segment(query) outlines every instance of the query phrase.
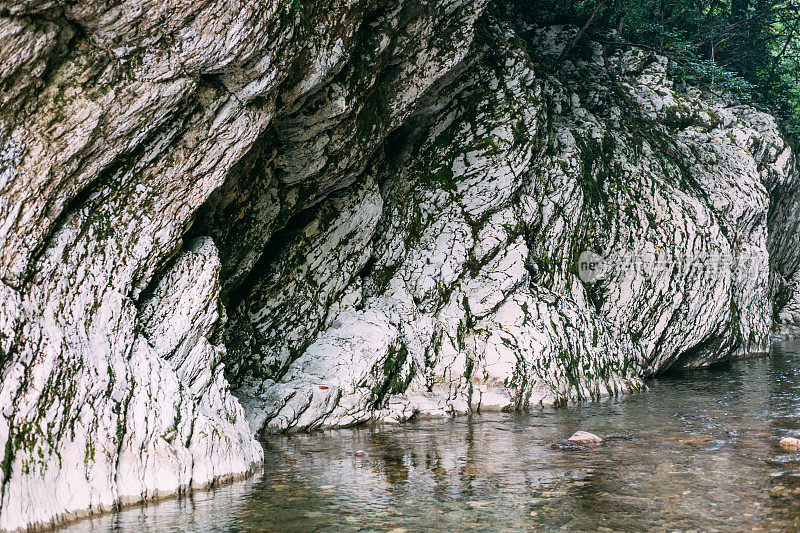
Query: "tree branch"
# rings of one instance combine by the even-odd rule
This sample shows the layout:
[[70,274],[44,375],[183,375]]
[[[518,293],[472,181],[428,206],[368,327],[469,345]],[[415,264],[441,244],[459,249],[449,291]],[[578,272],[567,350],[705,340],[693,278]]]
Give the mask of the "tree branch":
[[594,20],[597,14],[607,0],[600,0],[589,18],[573,40],[564,50],[559,57],[559,61],[568,55],[577,44],[583,36]]

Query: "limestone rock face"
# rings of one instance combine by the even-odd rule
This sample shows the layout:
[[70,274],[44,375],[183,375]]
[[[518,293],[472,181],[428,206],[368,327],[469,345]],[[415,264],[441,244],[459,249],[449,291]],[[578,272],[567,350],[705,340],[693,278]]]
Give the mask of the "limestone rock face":
[[[577,29],[534,26],[510,10],[487,9],[484,0],[392,1],[377,0],[200,2],[0,2],[0,411],[0,531],[47,524],[244,475],[263,460],[257,434],[494,409],[510,410],[596,399],[640,389],[646,377],[673,367],[693,368],[767,349],[773,324],[787,331],[800,325],[800,182],[795,158],[772,117],[723,97],[675,89],[667,60],[642,51],[613,49],[588,41],[566,60],[560,54]],[[584,251],[603,259],[592,279],[581,276],[579,259]]]

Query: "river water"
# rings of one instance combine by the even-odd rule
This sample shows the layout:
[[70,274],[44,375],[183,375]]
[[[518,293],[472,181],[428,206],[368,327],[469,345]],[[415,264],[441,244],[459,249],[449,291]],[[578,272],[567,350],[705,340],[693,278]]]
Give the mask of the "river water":
[[[265,472],[245,481],[144,507],[137,507],[71,524],[70,531],[360,531],[419,531],[437,528],[452,531],[551,531],[800,530],[800,453],[784,453],[776,444],[782,436],[800,436],[800,340],[774,344],[771,356],[723,365],[707,370],[666,376],[649,382],[649,391],[620,399],[567,408],[538,410],[522,414],[490,413],[445,420],[422,420],[397,427],[383,426],[272,437],[265,441]],[[585,449],[558,449],[550,446],[580,429],[611,437],[603,446]]]

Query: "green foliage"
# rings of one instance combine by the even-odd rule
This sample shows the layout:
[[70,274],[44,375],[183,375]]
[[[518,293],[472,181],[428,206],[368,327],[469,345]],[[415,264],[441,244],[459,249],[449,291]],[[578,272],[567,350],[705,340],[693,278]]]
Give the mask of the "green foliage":
[[[509,0],[508,6],[530,18],[529,22],[551,24],[564,23],[582,27],[591,19],[586,35],[610,46],[632,44],[673,59],[675,78],[715,93],[730,93],[776,115],[788,136],[794,141],[800,140],[800,0],[542,0],[535,2],[524,0]],[[580,47],[576,46],[572,53],[577,54]]]

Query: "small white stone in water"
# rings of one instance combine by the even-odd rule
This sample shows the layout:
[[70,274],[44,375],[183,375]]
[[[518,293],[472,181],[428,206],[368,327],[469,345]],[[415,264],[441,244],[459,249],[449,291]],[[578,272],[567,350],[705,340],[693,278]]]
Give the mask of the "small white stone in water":
[[362,450],[356,450],[353,455],[357,457],[365,457],[368,455],[367,452],[366,452]]
[[603,443],[603,439],[596,435],[588,432],[582,431],[576,431],[568,440],[571,442],[582,444],[598,444]]
[[785,437],[781,439],[779,444],[782,449],[789,451],[800,451],[800,439],[792,437]]

